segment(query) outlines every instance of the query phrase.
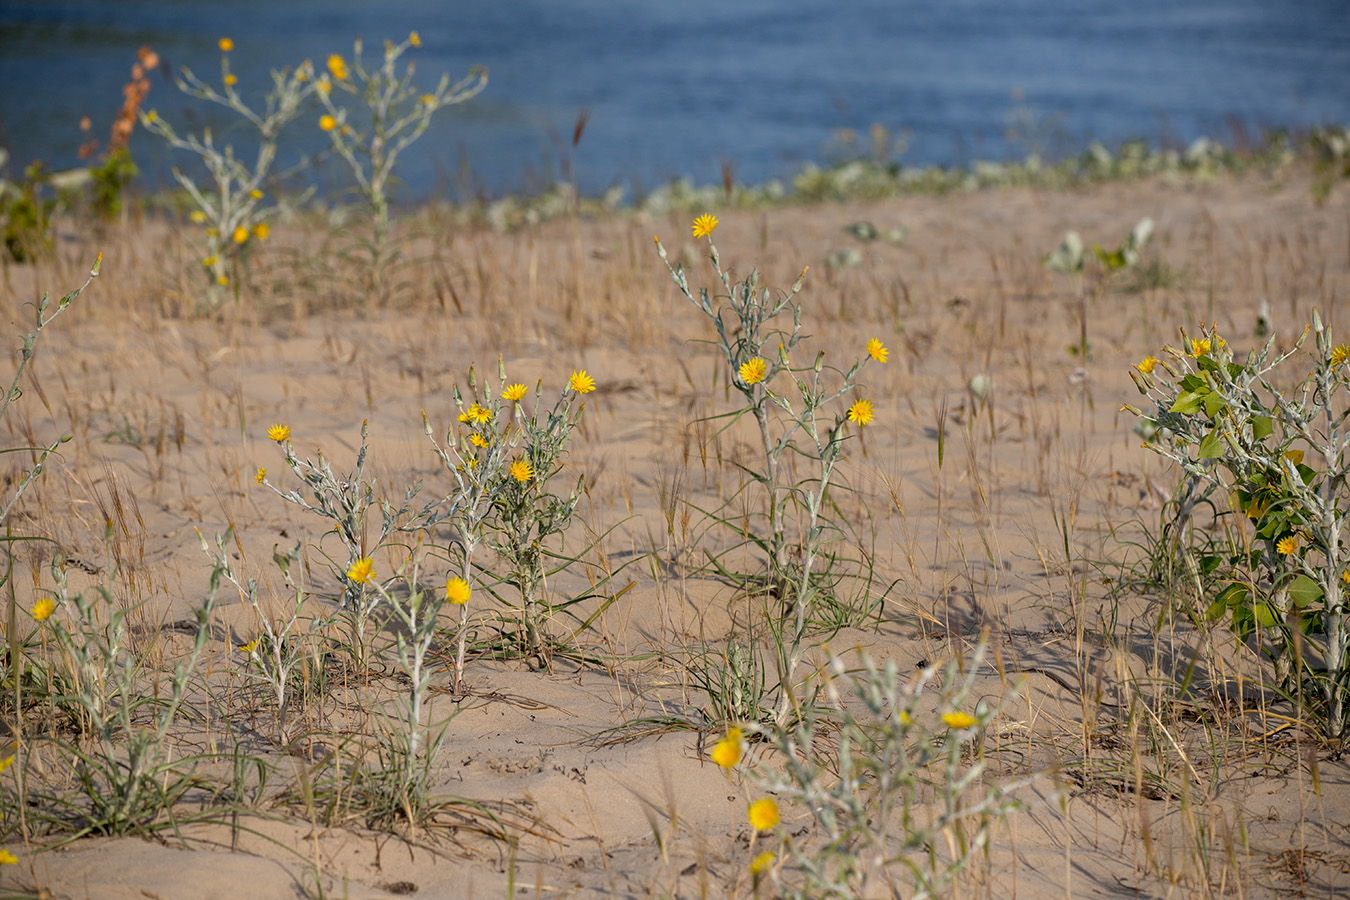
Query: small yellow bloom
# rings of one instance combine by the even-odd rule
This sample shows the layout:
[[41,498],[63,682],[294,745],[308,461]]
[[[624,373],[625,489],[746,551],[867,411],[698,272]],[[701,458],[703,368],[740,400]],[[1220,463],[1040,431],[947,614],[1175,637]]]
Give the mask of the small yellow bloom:
[[502,398],[513,403],[523,399],[527,392],[527,387],[523,384],[517,383],[509,386],[503,390]]
[[227,286],[229,283],[229,279],[226,275],[222,274],[217,277],[216,281],[218,285],[223,286]]
[[424,105],[430,105],[434,103],[436,98],[433,94],[423,94],[418,101]]
[[202,265],[209,268],[215,265],[218,261],[218,257],[213,255],[207,257],[202,260]]
[[1350,347],[1344,344],[1336,346],[1332,351],[1330,358],[1331,365],[1338,366],[1345,362],[1350,356]]
[[239,646],[238,651],[242,653],[251,654],[256,650],[259,644],[258,639],[255,639]]
[[421,47],[421,40],[418,32],[415,30],[409,34],[409,43],[414,47]]
[[1209,354],[1212,348],[1212,342],[1208,339],[1193,339],[1191,342],[1191,355],[1196,358]]
[[584,369],[574,371],[571,375],[569,381],[569,388],[580,394],[585,394],[595,390],[595,381]]
[[[0,760],[0,773],[3,773],[15,760],[16,756],[12,754]],[[13,745],[17,747],[17,744]]]
[[491,410],[474,403],[467,412],[469,419],[476,423],[482,424],[490,422],[493,414]]
[[1136,365],[1140,372],[1146,375],[1151,374],[1158,362],[1157,358],[1153,356],[1147,356]]
[[761,876],[773,863],[775,858],[772,852],[767,851],[756,856],[750,865],[750,872],[755,876]]
[[157,122],[158,116],[156,110],[152,109],[145,114],[146,121],[152,123]]
[[464,605],[470,600],[471,589],[468,583],[461,577],[453,576],[448,579],[446,586],[446,597],[448,602],[454,605]]
[[201,210],[193,210],[189,215],[189,220],[195,224],[204,224],[207,220],[207,216],[205,212]]
[[254,199],[261,199],[264,194],[262,190],[256,188],[249,191],[249,196]]
[[328,57],[327,66],[333,77],[339,80],[345,80],[348,76],[347,64],[341,55],[337,54],[332,54]]
[[470,412],[466,410],[457,417],[457,421],[461,423],[469,423],[473,418],[470,413]]
[[480,434],[478,432],[474,432],[470,437],[470,443],[476,447],[483,448],[488,447],[488,441]]
[[742,731],[738,728],[732,727],[727,732],[723,739],[719,740],[710,753],[711,760],[721,767],[728,769],[734,767],[740,760],[742,752]]
[[1277,552],[1283,555],[1291,555],[1297,550],[1298,544],[1298,539],[1294,536],[1290,535],[1284,537],[1277,541],[1276,548]]
[[889,351],[879,339],[874,338],[868,341],[866,348],[868,355],[873,359],[881,363],[887,363]]
[[372,558],[366,557],[357,560],[352,563],[347,571],[347,577],[352,581],[359,584],[373,583],[375,578],[375,572]]
[[266,478],[267,473],[265,467],[258,467],[255,477],[255,484],[261,484]]
[[18,863],[18,858],[12,853],[6,849],[0,849],[0,863],[5,865]]
[[240,225],[233,231],[232,238],[235,243],[241,245],[247,242],[249,235],[248,229],[244,226]]
[[967,713],[957,711],[944,714],[942,717],[943,722],[950,728],[957,730],[961,730],[969,728],[976,723],[976,719]]
[[253,233],[258,240],[266,240],[270,234],[270,227],[265,223],[259,223],[254,226]]
[[269,438],[279,443],[285,441],[290,438],[292,432],[289,426],[282,424],[277,424],[270,427],[267,433]]
[[847,415],[848,420],[856,423],[860,425],[867,425],[872,423],[874,417],[872,404],[869,400],[863,399],[859,399],[848,408]]
[[748,815],[750,824],[759,831],[763,832],[771,830],[780,820],[780,815],[778,807],[774,799],[766,797],[756,801],[750,805]]
[[709,214],[703,214],[695,219],[692,226],[692,234],[695,239],[712,234],[719,223],[717,218]]
[[336,119],[332,116],[326,114],[320,117],[319,124],[320,129],[326,132],[331,131],[335,128],[337,124]]
[[533,476],[533,470],[530,464],[524,460],[515,460],[510,467],[510,474],[517,482],[528,482]]
[[233,86],[237,84],[238,80],[237,76],[231,73],[225,75],[223,81],[226,86]]
[[218,42],[218,46],[221,52],[229,53],[234,49],[234,43],[230,37],[221,37]]
[[1350,585],[1350,570],[1346,570],[1342,575],[1342,580],[1345,584]]
[[767,374],[769,364],[761,357],[757,356],[743,363],[738,370],[739,377],[748,385],[753,385],[763,381]]
[[49,618],[53,613],[55,606],[54,601],[50,598],[42,598],[37,601],[33,607],[31,613],[33,618],[38,621],[43,621]]

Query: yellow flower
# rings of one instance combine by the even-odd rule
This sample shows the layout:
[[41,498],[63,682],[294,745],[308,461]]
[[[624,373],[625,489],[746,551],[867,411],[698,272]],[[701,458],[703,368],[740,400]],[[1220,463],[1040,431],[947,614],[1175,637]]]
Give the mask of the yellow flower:
[[490,422],[492,418],[492,411],[474,402],[467,412],[469,419],[476,423],[482,424]]
[[872,404],[869,400],[863,399],[859,399],[848,408],[847,415],[848,420],[858,423],[860,425],[867,425],[872,423],[874,417]]
[[418,32],[414,30],[409,35],[409,43],[414,47],[421,47],[421,40]]
[[1290,535],[1282,538],[1276,543],[1276,551],[1282,555],[1291,555],[1297,550],[1298,544],[1298,539],[1294,536]]
[[446,586],[446,597],[448,602],[454,605],[464,605],[470,600],[471,590],[469,584],[462,578],[453,576],[448,579]]
[[277,424],[268,429],[267,433],[269,438],[279,443],[287,440],[291,435],[291,430],[289,426],[282,424]]
[[944,714],[942,717],[943,722],[950,728],[957,730],[961,730],[969,728],[976,723],[976,719],[967,713],[957,711]]
[[481,434],[474,432],[470,437],[470,443],[476,447],[483,448],[488,446],[488,442]]
[[750,824],[759,831],[770,831],[780,820],[780,815],[776,802],[771,798],[766,797],[756,801],[750,805],[748,815]]
[[225,286],[229,284],[229,279],[226,275],[222,274],[217,277],[216,281],[219,286]]
[[1345,584],[1350,585],[1350,570],[1346,570],[1342,575],[1342,579]]
[[17,864],[18,860],[16,856],[6,849],[0,849],[0,864]]
[[203,224],[207,221],[207,217],[204,211],[200,210],[193,210],[189,216],[190,221],[196,224]]
[[1332,351],[1330,359],[1333,366],[1338,366],[1345,362],[1350,356],[1350,347],[1344,344],[1336,346]]
[[430,105],[434,103],[436,98],[433,94],[423,94],[418,101],[424,105]]
[[43,621],[47,619],[51,616],[55,606],[54,601],[50,598],[42,598],[36,602],[32,609],[31,613],[33,618],[38,621]]
[[523,384],[517,383],[509,386],[504,390],[502,395],[503,399],[513,402],[521,400],[527,394],[527,387]]
[[728,769],[734,766],[739,762],[742,752],[742,733],[739,728],[733,727],[728,730],[726,734],[713,748],[710,754],[711,760],[721,767]]
[[887,363],[889,351],[879,339],[874,338],[868,341],[866,348],[868,355],[873,359],[881,363]]
[[259,240],[266,240],[270,234],[270,227],[265,223],[259,223],[254,227],[253,232],[254,236]]
[[348,70],[345,61],[341,55],[337,54],[331,54],[328,58],[327,63],[327,67],[334,77],[339,80],[345,80],[348,76]]
[[760,876],[773,864],[775,856],[772,852],[767,851],[756,856],[750,865],[750,870],[753,876]]
[[238,651],[242,653],[251,654],[257,649],[259,642],[256,638],[255,639],[239,646]]
[[350,580],[359,584],[374,582],[375,574],[373,560],[367,556],[353,562],[347,571],[347,576]]
[[1147,356],[1136,365],[1140,372],[1146,375],[1151,374],[1158,362],[1157,358],[1152,356]]
[[768,368],[767,362],[761,357],[757,356],[743,363],[738,370],[739,377],[748,385],[753,385],[763,381],[767,374]]
[[569,388],[580,394],[585,394],[595,390],[595,381],[584,369],[573,371],[569,380]]
[[245,226],[241,225],[236,227],[232,234],[233,241],[237,244],[243,244],[249,239],[249,231]]
[[225,52],[227,53],[232,51],[234,47],[234,43],[230,37],[221,37],[218,42],[218,46],[221,52]]
[[470,422],[473,418],[467,410],[466,410],[457,417],[457,421],[461,423],[466,423]]
[[207,257],[202,260],[202,265],[209,268],[215,265],[218,261],[218,257],[213,255]]
[[263,196],[263,191],[255,188],[249,191],[249,196],[254,199],[261,199]]
[[153,123],[157,121],[158,117],[156,110],[152,109],[146,113],[145,117],[148,122]]
[[692,233],[694,238],[697,239],[711,234],[719,224],[718,219],[710,214],[703,214],[695,219],[692,226]]
[[[12,754],[0,760],[0,773],[3,773],[15,760],[16,756]],[[12,746],[17,746],[16,744]]]
[[325,114],[319,119],[319,127],[326,132],[331,131],[335,128],[337,124],[336,120],[333,116]]
[[1209,339],[1193,339],[1191,342],[1191,356],[1198,357],[1206,355],[1210,353],[1213,345]]
[[255,484],[261,484],[265,479],[267,473],[265,467],[258,467],[255,477]]
[[533,470],[530,464],[524,460],[515,460],[510,467],[510,474],[517,482],[528,482],[533,476]]
[[223,81],[226,86],[233,86],[237,84],[238,80],[237,76],[231,73],[225,75]]

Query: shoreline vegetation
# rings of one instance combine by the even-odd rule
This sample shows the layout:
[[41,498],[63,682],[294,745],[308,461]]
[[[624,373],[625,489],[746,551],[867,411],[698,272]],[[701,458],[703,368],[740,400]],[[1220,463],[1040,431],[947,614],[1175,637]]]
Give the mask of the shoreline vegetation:
[[[688,178],[677,178],[634,197],[629,189],[618,184],[594,195],[579,194],[573,184],[561,179],[542,191],[461,202],[433,199],[402,209],[435,208],[443,221],[509,231],[576,214],[588,218],[637,212],[658,215],[728,209],[768,210],[783,205],[880,200],[885,198],[1022,187],[1063,190],[1116,180],[1158,177],[1177,183],[1190,179],[1202,182],[1224,175],[1273,174],[1301,162],[1315,172],[1311,188],[1315,199],[1324,200],[1338,181],[1350,177],[1350,126],[1331,125],[1303,130],[1272,128],[1228,142],[1202,136],[1183,148],[1165,148],[1144,139],[1129,140],[1112,149],[1095,140],[1080,152],[1051,161],[1033,152],[1019,161],[980,160],[966,166],[908,166],[897,160],[861,155],[826,164],[808,163],[790,177],[749,185],[733,181],[733,167],[727,167],[721,184],[696,184]],[[10,208],[10,218],[26,214],[13,205],[48,203],[50,216],[83,208],[120,211],[122,205],[107,200],[109,177],[120,178],[110,190],[133,197],[142,213],[157,212],[171,217],[185,216],[196,206],[189,195],[173,189],[136,197],[130,190],[136,170],[129,157],[116,157],[113,177],[105,171],[110,165],[46,172],[40,161],[32,163],[23,177],[0,177],[0,209]],[[280,193],[288,213],[299,215],[309,204],[334,216],[342,208],[314,195],[311,187]],[[0,149],[0,172],[8,158]]]

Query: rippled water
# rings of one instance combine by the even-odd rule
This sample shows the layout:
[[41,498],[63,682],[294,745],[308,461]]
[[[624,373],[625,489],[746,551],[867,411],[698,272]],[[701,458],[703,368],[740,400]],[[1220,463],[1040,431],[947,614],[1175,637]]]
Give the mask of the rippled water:
[[[1095,137],[1111,144],[1134,136],[1181,143],[1203,134],[1231,139],[1235,122],[1248,129],[1350,121],[1350,12],[1342,0],[1275,3],[1270,0],[1138,0],[1129,4],[1030,0],[946,0],[942,2],[771,0],[497,0],[473,4],[444,0],[243,0],[205,4],[196,0],[6,0],[0,9],[0,140],[20,162],[40,157],[60,166],[75,164],[81,115],[92,116],[95,136],[105,137],[136,49],[151,44],[170,65],[218,76],[218,36],[235,39],[234,66],[246,90],[265,87],[264,70],[349,50],[358,34],[374,47],[418,29],[424,48],[415,52],[420,80],[430,85],[443,70],[457,77],[475,63],[490,67],[491,83],[482,95],[439,120],[406,157],[402,172],[412,195],[531,189],[559,176],[579,110],[590,112],[574,165],[583,189],[650,185],[678,175],[716,182],[721,162],[730,162],[739,180],[758,181],[828,157],[840,129],[855,128],[863,145],[873,123],[886,128],[890,153],[902,137],[903,163],[951,163],[1016,155],[1041,147],[1064,153]],[[192,108],[171,83],[156,75],[148,104],[181,126],[214,112]],[[170,162],[156,142],[141,134],[133,149],[141,165],[162,180]],[[295,146],[317,147],[316,112],[297,121]],[[328,170],[327,183],[343,184],[338,170]]]

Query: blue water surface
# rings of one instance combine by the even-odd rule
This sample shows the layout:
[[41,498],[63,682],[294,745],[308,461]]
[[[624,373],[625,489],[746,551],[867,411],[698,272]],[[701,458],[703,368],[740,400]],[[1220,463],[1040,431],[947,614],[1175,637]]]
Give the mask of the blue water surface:
[[[660,3],[643,0],[266,0],[5,0],[0,6],[0,140],[18,165],[39,157],[57,168],[77,164],[81,116],[91,116],[94,136],[105,138],[137,48],[152,45],[172,72],[186,64],[204,78],[219,78],[219,36],[235,40],[232,65],[246,94],[259,95],[268,85],[266,70],[350,52],[358,35],[374,50],[417,29],[424,45],[413,52],[419,81],[429,88],[443,71],[458,79],[474,64],[489,67],[491,84],[478,98],[442,114],[400,163],[406,197],[465,196],[538,189],[571,171],[588,193],[619,183],[634,192],[679,175],[713,183],[730,164],[738,181],[759,182],[838,155],[842,130],[853,129],[861,152],[869,150],[871,125],[886,129],[885,152],[906,164],[966,164],[974,159],[1074,152],[1094,138],[1111,145],[1135,137],[1181,145],[1203,134],[1230,140],[1266,127],[1350,122],[1350,7],[1342,0],[1135,0],[1131,3],[962,0],[916,3],[897,0],[688,0]],[[229,135],[230,116],[191,101],[157,72],[147,103],[181,129],[205,122]],[[132,151],[151,182],[168,180],[168,167],[190,161],[170,156],[154,137],[138,133]],[[292,124],[287,163],[324,146],[314,109]],[[578,148],[570,148],[574,123],[582,109],[590,115]],[[347,184],[332,162],[321,169],[325,187]]]

